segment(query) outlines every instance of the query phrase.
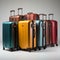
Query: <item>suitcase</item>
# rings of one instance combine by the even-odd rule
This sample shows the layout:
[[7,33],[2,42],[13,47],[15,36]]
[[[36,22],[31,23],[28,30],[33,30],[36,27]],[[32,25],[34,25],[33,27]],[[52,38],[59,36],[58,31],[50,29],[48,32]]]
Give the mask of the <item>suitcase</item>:
[[[44,19],[40,20],[36,20],[36,38],[37,44],[36,42],[37,45],[37,49],[38,47],[40,51],[41,48],[44,48],[45,50],[46,46],[46,35],[45,37],[46,32],[45,31],[46,27]],[[44,14],[39,14],[41,17],[41,15],[44,16]]]
[[[50,39],[51,46],[55,46],[54,45],[58,46],[58,41],[57,38],[58,40],[57,35],[57,31],[58,27],[57,29],[58,24],[56,20],[53,20],[53,18],[54,14],[48,14],[48,17],[51,22],[51,41]],[[51,18],[52,16],[52,20]]]
[[52,38],[50,37],[52,36],[51,29],[52,25],[50,20],[47,20],[47,15],[45,14],[44,13],[45,17],[45,21],[44,19],[45,23],[45,33],[46,43],[46,47],[49,46],[50,46],[50,42]]
[[18,23],[18,27],[19,39],[19,46],[22,50],[26,50],[31,51],[32,49],[36,50],[36,33],[33,31],[36,31],[34,26],[35,26],[33,21],[31,20],[28,20],[24,21],[19,21]]
[[26,20],[39,20],[39,15],[35,13],[31,12],[28,13],[24,16],[26,16]]
[[49,46],[50,44],[51,36],[50,38],[51,32],[50,34],[51,24],[49,20],[45,20],[46,28],[45,33],[46,31],[46,46]]
[[[24,20],[26,18],[24,17],[26,16],[22,15],[23,11],[23,8],[18,8],[18,15],[15,15],[15,10],[11,10],[10,13],[9,21],[16,22],[21,21],[19,20]],[[21,10],[21,16],[19,12],[19,11]]]
[[17,34],[18,36],[17,31],[16,23],[10,22],[3,22],[3,49],[4,51],[6,47],[7,48],[11,51],[16,50],[18,50],[19,46],[18,45],[18,38]]

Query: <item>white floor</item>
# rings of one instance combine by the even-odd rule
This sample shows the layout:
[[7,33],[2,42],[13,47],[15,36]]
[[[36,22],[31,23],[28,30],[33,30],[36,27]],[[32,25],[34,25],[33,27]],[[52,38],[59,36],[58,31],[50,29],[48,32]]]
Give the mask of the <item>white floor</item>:
[[3,50],[2,51],[2,46],[0,44],[0,60],[60,60],[60,46],[56,47],[49,47],[44,50],[36,51],[31,52],[21,51],[17,51],[11,52]]

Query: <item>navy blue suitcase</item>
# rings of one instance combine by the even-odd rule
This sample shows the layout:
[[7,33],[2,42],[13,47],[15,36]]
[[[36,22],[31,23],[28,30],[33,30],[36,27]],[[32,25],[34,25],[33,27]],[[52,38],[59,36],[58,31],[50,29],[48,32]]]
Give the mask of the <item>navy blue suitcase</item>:
[[3,22],[3,50],[5,50],[5,48],[9,48],[10,51],[15,50],[17,50],[19,48],[18,43],[18,38],[17,27],[16,23],[12,22]]

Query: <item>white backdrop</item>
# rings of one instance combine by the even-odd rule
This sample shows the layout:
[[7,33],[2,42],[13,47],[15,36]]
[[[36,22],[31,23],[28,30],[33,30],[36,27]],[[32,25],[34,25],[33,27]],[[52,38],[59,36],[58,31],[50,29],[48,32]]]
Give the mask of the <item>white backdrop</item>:
[[[42,13],[46,13],[46,14],[50,13],[54,13],[54,20],[55,18],[58,22],[58,41],[60,38],[60,30],[59,32],[60,28],[60,0],[0,0],[0,43],[2,40],[2,24],[4,21],[8,21],[9,20],[10,12],[11,9],[15,9],[17,15],[17,8],[21,8],[19,7],[25,8],[23,10],[25,11],[23,11],[25,15],[27,12],[31,12]],[[9,54],[8,53],[8,55],[9,55]],[[43,54],[43,56],[44,56],[44,55]],[[36,55],[36,57],[37,57],[37,56]],[[38,57],[39,57],[39,56],[38,55]]]

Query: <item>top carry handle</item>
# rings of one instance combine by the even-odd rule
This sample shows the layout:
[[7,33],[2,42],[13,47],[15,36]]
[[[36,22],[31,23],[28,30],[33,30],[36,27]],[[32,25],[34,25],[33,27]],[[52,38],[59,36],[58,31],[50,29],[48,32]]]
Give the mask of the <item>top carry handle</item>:
[[[18,15],[21,15],[23,14],[23,8],[18,8]],[[19,12],[21,9],[21,14]]]

